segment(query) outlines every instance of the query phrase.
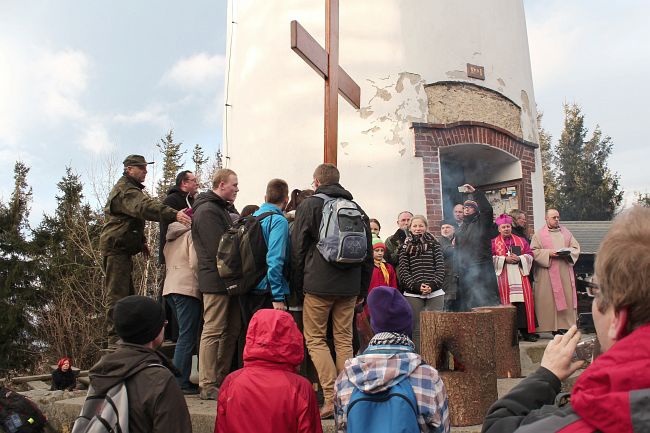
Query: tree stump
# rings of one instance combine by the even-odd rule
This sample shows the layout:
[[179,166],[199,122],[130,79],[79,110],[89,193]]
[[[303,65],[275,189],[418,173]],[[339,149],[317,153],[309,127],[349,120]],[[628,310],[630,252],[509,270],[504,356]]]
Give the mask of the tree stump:
[[421,325],[421,354],[424,360],[438,370],[447,390],[451,422],[452,426],[465,426],[481,424],[490,406],[497,398],[497,387],[494,352],[494,340],[493,315],[487,312],[464,312],[460,313],[424,311],[420,315]]
[[486,312],[492,316],[492,321],[494,325],[495,355],[496,374],[498,378],[510,378],[521,377],[521,363],[516,324],[516,307],[509,305],[501,305],[503,306],[480,307],[473,308],[473,311],[482,312]]

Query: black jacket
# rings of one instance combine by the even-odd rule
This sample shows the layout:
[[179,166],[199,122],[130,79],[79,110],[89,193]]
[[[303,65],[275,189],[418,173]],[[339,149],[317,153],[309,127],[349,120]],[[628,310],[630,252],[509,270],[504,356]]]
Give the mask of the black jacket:
[[[367,248],[368,254],[363,264],[340,266],[329,263],[321,256],[316,247],[319,237],[319,230],[322,218],[323,198],[312,196],[305,199],[298,207],[291,236],[292,256],[292,265],[291,288],[301,300],[304,293],[324,296],[330,295],[339,296],[366,296],[372,274],[373,262],[371,236],[368,216],[359,208],[363,215],[367,236]],[[331,197],[341,197],[352,201],[352,195],[339,184],[321,185],[315,192],[325,194]]]
[[[105,355],[90,369],[89,376],[91,384],[97,394],[105,393],[110,388],[126,378],[126,383],[129,405],[129,432],[134,433],[171,433],[186,432],[191,433],[192,427],[189,412],[182,392],[174,377],[178,372],[171,363],[162,353],[140,345],[123,343],[119,345],[117,351]],[[159,365],[150,367],[153,363]]]
[[455,249],[455,245],[452,245],[452,240],[455,238],[449,239],[443,236],[438,237],[445,263],[445,277],[443,285],[443,289],[445,292],[445,300],[455,300],[457,295],[458,285],[458,272],[456,262]]
[[491,240],[498,235],[493,219],[493,209],[483,192],[476,190],[473,195],[479,207],[479,212],[470,217],[466,217],[456,234],[456,253],[460,271],[469,266],[474,264],[487,262],[492,263]]
[[482,433],[511,433],[521,427],[549,417],[553,414],[559,422],[556,429],[551,425],[532,431],[553,431],[560,430],[564,423],[563,419],[570,421],[574,418],[578,418],[569,403],[561,408],[554,404],[561,387],[561,382],[555,375],[545,368],[541,367],[521,382],[506,395],[495,402],[488,411],[482,427]]
[[[181,210],[187,208],[189,203],[189,207],[193,206],[194,197],[188,195],[188,193],[181,190],[176,186],[174,186],[168,190],[167,195],[162,203],[176,210]],[[169,223],[165,222],[161,222],[160,225],[159,250],[159,264],[165,264],[165,260],[163,252],[164,246],[166,242],[166,236]]]
[[219,241],[227,229],[233,224],[228,211],[230,204],[212,191],[207,191],[198,196],[193,206],[192,237],[198,260],[198,274],[199,290],[203,293],[227,293],[225,286],[218,273],[216,263],[216,258]]
[[76,380],[77,374],[70,368],[65,372],[58,368],[52,372],[52,379],[51,390],[73,390],[76,386]]

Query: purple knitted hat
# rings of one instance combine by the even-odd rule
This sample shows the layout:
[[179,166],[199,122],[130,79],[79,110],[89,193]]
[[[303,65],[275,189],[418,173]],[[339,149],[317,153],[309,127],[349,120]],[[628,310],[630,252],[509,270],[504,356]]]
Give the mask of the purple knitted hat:
[[413,324],[412,319],[412,309],[402,294],[396,289],[391,287],[381,286],[373,289],[367,299],[367,301],[371,317],[370,322],[371,326],[375,333],[386,332],[393,332],[403,334],[411,337]]

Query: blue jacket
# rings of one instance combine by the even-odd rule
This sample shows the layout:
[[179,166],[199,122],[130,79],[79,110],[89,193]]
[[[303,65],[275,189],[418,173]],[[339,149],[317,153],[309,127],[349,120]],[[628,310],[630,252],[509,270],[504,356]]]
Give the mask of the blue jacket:
[[263,219],[261,223],[263,234],[267,247],[267,274],[260,282],[255,290],[261,292],[271,290],[273,301],[280,302],[285,302],[290,292],[288,283],[282,272],[291,257],[289,238],[289,227],[288,222],[279,208],[269,203],[265,203],[252,215],[257,216],[267,212],[273,212],[278,215],[271,215]]

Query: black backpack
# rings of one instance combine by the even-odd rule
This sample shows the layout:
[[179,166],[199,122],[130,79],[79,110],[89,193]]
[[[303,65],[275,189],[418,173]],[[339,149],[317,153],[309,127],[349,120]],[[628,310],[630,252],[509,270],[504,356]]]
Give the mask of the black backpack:
[[44,432],[47,421],[46,417],[34,403],[24,396],[7,388],[0,386],[0,428],[7,433],[40,433]]
[[229,295],[244,295],[257,286],[266,274],[267,270],[266,258],[267,248],[262,231],[261,220],[276,213],[267,212],[256,216],[251,215],[237,219],[233,224],[221,237],[217,252],[217,269],[220,277],[224,282]]

